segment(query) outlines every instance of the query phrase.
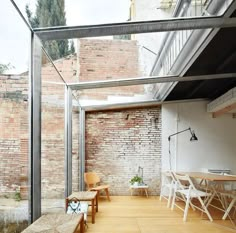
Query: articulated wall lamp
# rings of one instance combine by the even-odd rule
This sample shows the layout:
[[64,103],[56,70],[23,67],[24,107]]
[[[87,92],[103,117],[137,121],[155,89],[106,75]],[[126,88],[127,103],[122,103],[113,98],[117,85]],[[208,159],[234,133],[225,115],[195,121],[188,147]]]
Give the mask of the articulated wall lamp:
[[190,131],[191,135],[190,141],[197,141],[198,139],[195,134],[194,131],[194,129],[193,131],[190,127],[186,129],[173,134],[168,137],[169,145],[169,162],[170,170],[172,170],[171,159],[170,143],[171,137],[184,132],[186,131]]

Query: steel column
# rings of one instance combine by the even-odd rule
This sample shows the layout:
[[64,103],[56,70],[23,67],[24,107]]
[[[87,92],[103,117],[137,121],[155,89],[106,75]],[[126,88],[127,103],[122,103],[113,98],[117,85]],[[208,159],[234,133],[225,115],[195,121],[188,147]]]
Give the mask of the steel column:
[[67,87],[69,86],[65,86],[65,120],[64,118],[65,124],[65,197],[68,197],[72,192],[72,92],[70,88]]
[[29,175],[30,191],[29,206],[30,222],[32,223],[41,216],[41,76],[42,46],[40,41],[38,37],[33,33],[31,33],[31,67],[30,71],[29,92],[29,129],[30,133],[29,148],[30,173]]
[[84,181],[85,163],[85,110],[81,108],[80,109],[80,130],[79,147],[79,151],[80,161],[79,159],[80,167],[80,183],[79,181],[80,187],[80,191],[86,190],[85,189]]

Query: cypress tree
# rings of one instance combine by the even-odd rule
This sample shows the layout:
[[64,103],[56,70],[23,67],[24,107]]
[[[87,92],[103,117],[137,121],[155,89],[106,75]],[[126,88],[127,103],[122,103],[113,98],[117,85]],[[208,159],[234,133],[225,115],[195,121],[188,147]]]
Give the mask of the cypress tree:
[[[26,13],[30,24],[31,24],[32,28],[46,27],[59,26],[66,26],[65,7],[64,0],[37,0],[35,16],[34,17],[28,5],[26,5]],[[46,50],[49,54],[53,60],[63,57],[69,54],[68,44],[68,40],[52,40],[54,41],[49,41],[43,42],[43,44]]]

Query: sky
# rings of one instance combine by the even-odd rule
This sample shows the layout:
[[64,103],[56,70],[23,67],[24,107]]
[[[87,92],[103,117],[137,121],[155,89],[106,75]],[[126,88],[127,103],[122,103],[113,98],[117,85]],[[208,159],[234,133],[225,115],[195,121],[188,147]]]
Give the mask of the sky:
[[[16,68],[7,72],[9,73],[20,73],[28,70],[29,57],[30,53],[30,32],[23,22],[14,8],[10,0],[1,0],[0,17],[0,49],[1,53],[0,58],[0,63],[6,64],[10,63]],[[121,22],[126,22],[129,17],[130,0],[81,0],[65,0],[65,5],[67,24],[68,26],[83,25],[97,24]],[[29,4],[31,10],[34,12],[37,0],[15,0],[15,2],[23,14],[25,16],[25,5]]]

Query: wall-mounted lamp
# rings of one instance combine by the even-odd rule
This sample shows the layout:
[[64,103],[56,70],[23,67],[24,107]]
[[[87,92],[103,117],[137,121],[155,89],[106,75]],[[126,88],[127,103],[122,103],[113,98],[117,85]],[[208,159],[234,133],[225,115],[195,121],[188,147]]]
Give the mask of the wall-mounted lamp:
[[190,141],[197,141],[198,139],[195,134],[194,131],[194,129],[193,131],[190,127],[186,129],[178,132],[171,135],[170,134],[168,138],[169,144],[169,162],[170,170],[172,170],[171,159],[170,143],[171,137],[184,132],[186,131],[190,131],[191,135]]

